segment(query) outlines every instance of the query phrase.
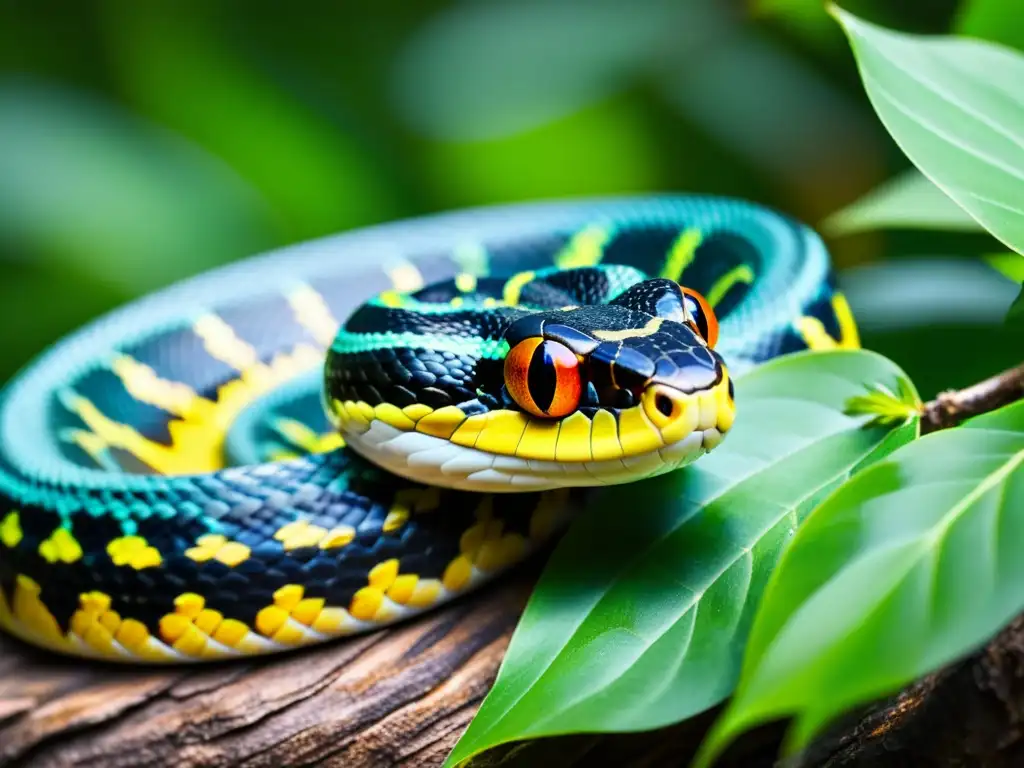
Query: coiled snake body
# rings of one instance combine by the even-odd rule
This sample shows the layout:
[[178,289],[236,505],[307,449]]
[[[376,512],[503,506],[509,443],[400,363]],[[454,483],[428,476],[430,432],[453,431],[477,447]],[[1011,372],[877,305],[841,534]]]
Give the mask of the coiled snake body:
[[125,661],[180,662],[273,652],[375,628],[437,606],[512,566],[556,535],[595,486],[632,481],[679,467],[718,445],[734,419],[731,376],[772,357],[799,349],[857,345],[856,330],[844,299],[832,287],[827,252],[814,232],[778,213],[744,202],[703,197],[667,196],[497,207],[385,225],[297,246],[195,278],[120,309],[52,347],[7,386],[0,403],[0,626],[24,639],[60,652]]

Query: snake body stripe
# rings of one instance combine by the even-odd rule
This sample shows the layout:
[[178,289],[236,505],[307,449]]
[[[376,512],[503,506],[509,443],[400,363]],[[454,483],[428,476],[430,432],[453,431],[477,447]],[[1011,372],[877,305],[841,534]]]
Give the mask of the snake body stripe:
[[[742,201],[692,196],[654,196],[499,206],[387,224],[295,246],[198,276],[115,311],[51,347],[7,385],[0,398],[0,627],[58,652],[121,661],[187,662],[277,652],[383,626],[431,609],[482,584],[547,544],[596,490],[577,488],[668,469],[716,445],[731,421],[731,377],[771,357],[810,347],[857,346],[856,330],[843,297],[834,291],[826,248],[811,230],[779,213]],[[499,376],[515,333],[543,333],[576,348],[593,372],[576,411],[557,422],[533,419],[512,401]],[[643,313],[644,291],[630,290],[646,274],[681,282],[714,300],[721,324],[717,353],[729,369],[687,395],[687,377],[719,365],[699,344],[671,348],[670,322]],[[578,316],[606,325],[584,331],[558,323],[582,303]],[[619,381],[649,364],[647,390]],[[530,374],[546,388],[555,386],[542,370]]]

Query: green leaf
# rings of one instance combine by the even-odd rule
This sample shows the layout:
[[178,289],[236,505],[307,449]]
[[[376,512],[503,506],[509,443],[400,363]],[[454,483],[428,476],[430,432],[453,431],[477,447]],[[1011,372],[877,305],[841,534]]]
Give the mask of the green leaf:
[[872,417],[844,414],[847,401],[872,385],[914,392],[900,370],[886,359],[864,350],[790,355],[756,369],[736,382],[738,416],[733,432],[718,449],[686,469],[647,481],[605,489],[596,495],[556,550],[517,628],[495,685],[445,765],[453,766],[490,747],[516,740],[566,733],[644,730],[676,722],[715,705],[732,691],[753,613],[771,569],[802,518],[817,500],[857,468],[879,458],[916,435],[916,418],[898,427],[870,424]]
[[1009,253],[1005,254],[998,254],[987,256],[985,259],[991,267],[999,272],[1015,283],[1024,282],[1024,256],[1014,253]]
[[1024,251],[1024,211],[1020,202],[1024,173],[1024,59],[1019,53],[990,43],[962,38],[907,35],[875,26],[833,6],[831,10],[847,32],[869,97],[880,118],[897,143],[920,170],[981,223],[994,236],[1018,252]]
[[919,229],[966,232],[983,231],[978,222],[950,197],[917,170],[912,169],[892,178],[850,205],[828,217],[822,224],[822,230],[833,237],[881,229]]
[[894,392],[883,384],[872,385],[866,394],[854,396],[847,403],[846,413],[853,415],[871,415],[874,421],[884,424],[893,424],[909,420],[918,413],[920,404],[917,394],[910,385],[909,380],[900,379],[898,391]]
[[810,516],[785,553],[767,589],[751,633],[737,692],[702,748],[697,765],[706,766],[735,735],[759,723],[785,716],[796,718],[786,742],[787,751],[801,749],[821,727],[846,710],[892,692],[976,648],[1024,608],[1024,560],[1019,555],[1019,543],[1024,537],[1024,401],[907,445],[861,473],[825,500]]

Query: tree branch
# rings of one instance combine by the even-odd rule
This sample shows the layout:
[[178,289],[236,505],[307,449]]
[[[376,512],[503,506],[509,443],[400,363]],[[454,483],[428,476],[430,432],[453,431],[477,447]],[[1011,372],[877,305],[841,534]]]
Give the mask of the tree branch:
[[956,391],[948,391],[941,393],[933,400],[923,405],[921,413],[921,433],[925,434],[941,429],[955,426],[967,419],[999,408],[1024,397],[1024,362],[1017,366],[964,389]]

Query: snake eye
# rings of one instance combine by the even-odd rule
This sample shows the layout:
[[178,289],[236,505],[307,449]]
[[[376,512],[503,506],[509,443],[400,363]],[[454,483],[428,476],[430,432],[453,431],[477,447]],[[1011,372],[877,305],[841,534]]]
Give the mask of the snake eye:
[[710,349],[715,347],[718,337],[718,323],[714,311],[704,297],[700,293],[682,286],[682,291],[684,295],[689,324],[705,341]]
[[557,342],[536,337],[532,337],[522,341],[512,348],[505,358],[504,367],[505,383],[509,393],[519,406],[532,415],[543,418],[560,418],[573,412],[578,406],[582,392],[582,386],[578,360],[575,354],[565,346]]

